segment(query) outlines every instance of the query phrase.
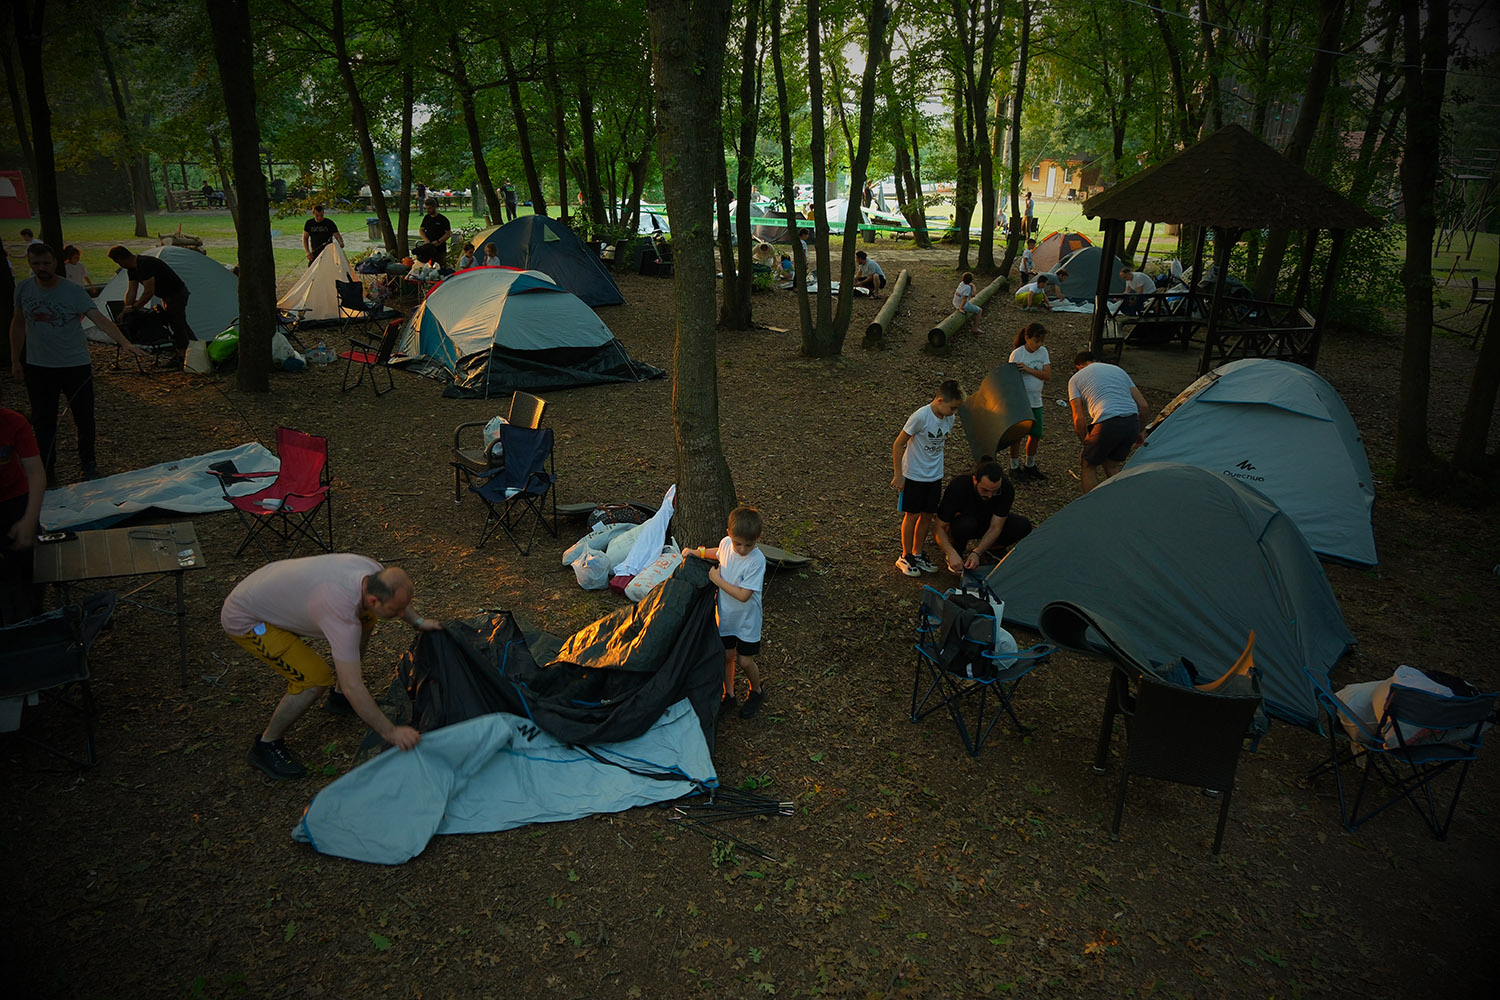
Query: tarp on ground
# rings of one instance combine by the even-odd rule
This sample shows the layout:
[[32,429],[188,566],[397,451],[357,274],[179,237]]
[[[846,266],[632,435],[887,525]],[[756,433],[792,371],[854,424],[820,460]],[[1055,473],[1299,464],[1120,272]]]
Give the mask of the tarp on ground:
[[1339,394],[1322,376],[1300,364],[1252,357],[1223,365],[1194,382],[1169,405],[1166,417],[1153,428],[1131,462],[1173,462],[1189,464],[1249,484],[1270,498],[1292,519],[1315,553],[1354,564],[1375,565],[1377,558],[1371,518],[1375,498],[1372,474],[1359,430]]
[[[209,466],[222,461],[233,461],[240,472],[274,472],[280,467],[277,457],[257,441],[227,449],[163,463],[45,492],[40,522],[47,531],[104,527],[149,509],[191,514],[232,510],[224,499],[218,480],[207,472]],[[245,482],[230,488],[233,494],[242,495],[258,491],[270,482],[269,478]]]
[[487,244],[495,244],[501,266],[524,270],[539,271],[547,275],[561,288],[573,294],[589,307],[620,305],[625,301],[617,285],[598,255],[570,229],[559,221],[548,216],[526,215],[500,226],[484,230],[469,241],[471,246],[481,249]]
[[[161,246],[138,251],[138,256],[159,257],[182,279],[189,292],[187,319],[196,340],[211,340],[236,322],[239,310],[238,291],[238,277],[230,268],[195,250],[177,246]],[[94,301],[100,312],[109,317],[108,302],[124,300],[129,281],[125,271],[121,268],[105,285]],[[85,320],[85,329],[91,331],[91,336],[104,337],[103,333],[94,329],[93,324]],[[152,299],[148,306],[160,300]]]
[[293,835],[325,853],[396,864],[420,852],[432,834],[502,830],[532,822],[563,820],[678,797],[717,783],[709,756],[722,686],[723,651],[715,623],[715,594],[705,561],[689,558],[672,577],[637,603],[608,615],[555,646],[542,637],[527,635],[508,612],[487,613],[417,637],[401,662],[386,702],[394,715],[425,733],[421,744],[409,753],[388,749],[318,793]]
[[1304,669],[1323,679],[1354,642],[1320,564],[1292,520],[1266,496],[1236,480],[1189,465],[1151,463],[1132,466],[1061,509],[1020,542],[989,575],[988,584],[1004,603],[1006,623],[1036,629],[1040,609],[1057,600],[1085,607],[1119,626],[1124,640],[1154,663],[1165,664],[1185,656],[1205,675],[1215,675],[1235,663],[1251,630],[1256,631],[1255,657],[1268,714],[1302,726],[1314,726],[1320,711]]
[[458,272],[439,284],[416,309],[403,335],[401,352],[412,358],[426,357],[453,375],[444,395],[462,397],[499,397],[520,390],[533,392],[612,382],[640,381],[666,374],[659,368],[633,361],[602,320],[575,296],[559,287],[548,275],[535,271],[517,271],[501,267],[481,267]]

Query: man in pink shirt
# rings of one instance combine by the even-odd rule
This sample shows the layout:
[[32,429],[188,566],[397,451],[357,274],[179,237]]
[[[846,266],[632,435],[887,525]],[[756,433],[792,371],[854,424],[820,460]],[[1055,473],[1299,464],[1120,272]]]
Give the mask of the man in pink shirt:
[[[389,743],[408,751],[421,740],[417,729],[393,724],[374,702],[362,679],[362,658],[378,619],[400,619],[422,632],[442,629],[440,621],[420,617],[410,607],[414,586],[405,571],[358,555],[341,553],[278,561],[259,568],[239,583],[225,600],[220,624],[235,642],[288,679],[287,687],[266,728],[249,752],[249,763],[278,781],[305,777],[307,770],[283,745],[284,734],[336,680],[349,708]],[[330,643],[333,668],[303,641],[303,637],[321,637]]]

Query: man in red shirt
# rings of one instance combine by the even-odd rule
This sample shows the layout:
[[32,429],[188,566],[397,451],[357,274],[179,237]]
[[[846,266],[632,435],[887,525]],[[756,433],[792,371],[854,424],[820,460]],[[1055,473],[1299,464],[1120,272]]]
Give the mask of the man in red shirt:
[[31,426],[23,414],[0,406],[0,620],[8,624],[30,617],[41,612],[40,592],[32,583],[32,550],[35,544],[46,479],[45,471]]

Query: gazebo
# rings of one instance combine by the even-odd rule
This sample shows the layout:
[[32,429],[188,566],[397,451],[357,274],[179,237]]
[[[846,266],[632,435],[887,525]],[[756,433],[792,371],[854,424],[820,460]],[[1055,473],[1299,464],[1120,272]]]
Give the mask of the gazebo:
[[[1176,326],[1185,344],[1197,327],[1204,327],[1204,346],[1198,369],[1201,374],[1230,361],[1248,357],[1269,357],[1314,367],[1348,229],[1379,227],[1380,221],[1290,161],[1238,124],[1223,127],[1182,152],[1087,199],[1084,215],[1101,220],[1103,261],[1112,261],[1123,249],[1125,222],[1173,223],[1196,227],[1189,292],[1185,295],[1160,294],[1153,306],[1160,313],[1112,322],[1108,308],[1111,267],[1100,267],[1090,348],[1097,354],[1103,349],[1107,323],[1118,347],[1131,337],[1129,328],[1146,324]],[[1228,253],[1246,230],[1281,229],[1306,230],[1293,300],[1290,305],[1227,294]],[[1328,230],[1332,240],[1315,314],[1307,312],[1313,256],[1323,230]],[[1213,231],[1214,266],[1212,284],[1206,288],[1202,270],[1206,233]]]

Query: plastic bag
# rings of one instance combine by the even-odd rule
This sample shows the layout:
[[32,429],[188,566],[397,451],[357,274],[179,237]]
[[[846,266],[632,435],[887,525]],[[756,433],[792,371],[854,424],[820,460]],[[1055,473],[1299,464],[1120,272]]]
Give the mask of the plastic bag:
[[239,331],[237,327],[230,327],[210,341],[207,348],[210,359],[217,363],[223,363],[236,354],[239,337]]
[[624,596],[633,601],[639,601],[657,586],[666,581],[683,561],[682,554],[674,544],[639,572],[624,589]]
[[503,467],[504,463],[503,447],[501,437],[501,428],[507,424],[507,420],[500,416],[495,416],[488,421],[484,428],[485,453],[488,464],[492,467]]
[[[302,355],[295,350],[285,335],[277,330],[273,335],[271,348],[272,360],[286,370],[299,370],[305,366],[305,360]],[[286,365],[287,359],[295,359],[296,364],[290,368]]]
[[609,586],[611,575],[611,567],[605,554],[600,550],[585,549],[570,563],[580,588],[587,590],[602,590]]

